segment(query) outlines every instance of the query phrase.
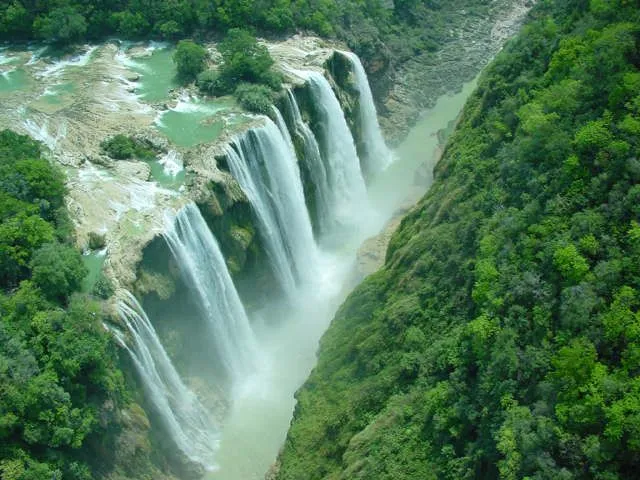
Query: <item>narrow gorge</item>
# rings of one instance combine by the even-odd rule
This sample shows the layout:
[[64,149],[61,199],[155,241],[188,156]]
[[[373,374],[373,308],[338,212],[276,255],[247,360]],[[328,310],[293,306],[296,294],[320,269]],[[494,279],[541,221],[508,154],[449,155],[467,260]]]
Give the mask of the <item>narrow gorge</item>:
[[[0,127],[30,136],[42,145],[42,155],[63,173],[72,242],[83,251],[82,291],[101,300],[94,313],[101,318],[99,336],[121,374],[107,382],[108,397],[90,413],[101,434],[86,441],[104,462],[74,454],[93,469],[87,478],[68,470],[59,478],[247,480],[265,478],[304,478],[305,462],[290,459],[298,454],[299,417],[307,413],[310,385],[326,365],[322,360],[315,373],[317,346],[336,314],[339,321],[352,307],[351,291],[382,266],[390,237],[405,216],[432,185],[432,171],[485,63],[519,27],[530,5],[515,1],[502,3],[482,27],[489,30],[477,39],[491,46],[470,63],[461,57],[461,75],[430,98],[426,93],[420,103],[399,95],[378,76],[370,81],[360,58],[342,43],[305,34],[263,42],[284,82],[268,111],[252,114],[231,96],[205,96],[193,86],[177,83],[173,43],[110,41],[77,47],[73,53],[58,54],[39,45],[8,45],[0,50]],[[330,470],[310,469],[308,478],[383,478],[352,461],[342,438],[337,442],[348,464],[339,476],[330,476]],[[136,154],[120,159],[109,153],[108,142],[123,137],[130,142]],[[12,480],[10,467],[29,463],[11,449],[12,463],[0,463],[0,473]],[[221,62],[219,43],[205,43],[208,58]],[[64,432],[57,430],[44,457],[52,457]],[[355,292],[355,298],[386,273],[377,273]],[[326,347],[339,325],[325,335],[321,349]],[[395,252],[406,225],[391,243]],[[461,46],[473,41],[472,36],[460,35]],[[412,315],[410,305],[398,315]],[[329,424],[323,438],[333,435]]]

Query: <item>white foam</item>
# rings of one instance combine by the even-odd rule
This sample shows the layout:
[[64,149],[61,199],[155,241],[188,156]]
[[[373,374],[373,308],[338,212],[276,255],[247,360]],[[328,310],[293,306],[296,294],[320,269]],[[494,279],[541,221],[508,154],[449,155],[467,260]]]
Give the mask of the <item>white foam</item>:
[[27,119],[22,122],[23,129],[33,138],[45,144],[50,150],[54,151],[60,138],[66,136],[66,123],[61,123],[55,135],[49,131],[49,126],[47,121],[40,125],[35,121],[31,119]]
[[151,53],[152,53],[156,50],[162,50],[168,48],[169,44],[170,43],[159,41],[155,41],[151,40],[145,50],[145,51]]
[[183,160],[180,154],[177,151],[171,150],[166,154],[159,159],[159,163],[163,166],[164,173],[171,176],[175,178],[178,174],[184,170]]
[[130,179],[128,183],[118,183],[117,187],[119,191],[117,196],[119,201],[113,200],[109,200],[109,206],[116,214],[116,220],[119,221],[125,213],[131,210],[138,212],[150,212],[157,208],[157,196],[172,197],[178,196],[177,192],[161,187],[155,182],[150,182],[137,179]]
[[9,77],[10,77],[12,73],[16,71],[16,67],[13,67],[0,73],[0,76],[6,80],[9,81]]
[[121,49],[115,54],[114,58],[119,64],[129,69],[141,71],[147,73],[151,73],[151,69],[146,65],[136,60],[128,55],[125,50]]
[[38,74],[42,77],[55,76],[59,75],[68,67],[77,67],[86,66],[89,62],[93,53],[98,48],[95,46],[90,46],[87,51],[82,54],[77,55],[70,58],[57,61],[50,65]]
[[89,162],[86,162],[83,166],[78,172],[78,178],[83,185],[93,185],[99,182],[107,181],[113,178],[105,169],[100,168]]
[[34,64],[38,62],[43,54],[46,50],[47,48],[48,47],[44,46],[33,51],[29,60],[25,65],[29,66]]
[[0,53],[0,65],[3,65],[8,64],[14,61],[17,57],[14,57],[3,54]]

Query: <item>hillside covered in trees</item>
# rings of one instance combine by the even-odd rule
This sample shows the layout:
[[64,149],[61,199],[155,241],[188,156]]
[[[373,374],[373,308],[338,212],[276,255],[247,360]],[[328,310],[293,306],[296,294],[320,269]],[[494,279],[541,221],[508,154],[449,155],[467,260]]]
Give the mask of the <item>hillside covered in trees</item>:
[[134,0],[87,2],[74,0],[58,2],[25,0],[1,0],[0,5],[0,41],[39,40],[61,44],[84,41],[94,41],[115,35],[128,39],[157,38],[171,40],[192,36],[207,36],[225,34],[230,28],[252,28],[266,35],[275,35],[291,33],[297,30],[308,30],[325,37],[337,37],[343,40],[361,56],[366,57],[392,52],[394,61],[406,60],[419,52],[436,49],[450,34],[451,25],[447,17],[463,9],[467,14],[484,15],[488,10],[487,3],[479,0],[429,1],[406,0],[391,2],[380,0],[357,1],[312,0],[261,0],[256,2],[245,0],[198,0],[194,1]]
[[[72,228],[64,203],[65,187],[63,173],[40,155],[40,143],[6,130],[0,133],[0,477],[4,480],[41,480],[48,479],[87,480],[109,472],[117,464],[126,466],[121,478],[151,471],[148,455],[150,447],[146,432],[148,421],[139,407],[131,405],[134,392],[126,389],[123,375],[119,368],[115,344],[101,322],[107,317],[96,297],[79,292],[86,270],[79,253],[72,244]],[[126,424],[142,424],[137,434],[130,427],[127,438],[120,436]],[[124,420],[122,411],[130,417]]]
[[438,166],[435,183],[428,194],[404,220],[390,243],[385,267],[365,281],[346,301],[321,342],[318,365],[297,395],[298,404],[280,461],[279,480],[347,479],[613,479],[637,478],[640,467],[640,182],[640,14],[637,3],[626,0],[546,0],[536,6],[527,25],[484,73]]

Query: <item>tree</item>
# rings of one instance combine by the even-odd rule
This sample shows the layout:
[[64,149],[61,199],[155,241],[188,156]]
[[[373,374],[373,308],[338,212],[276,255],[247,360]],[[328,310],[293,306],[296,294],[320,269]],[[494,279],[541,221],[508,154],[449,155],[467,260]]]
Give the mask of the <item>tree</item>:
[[157,30],[163,38],[169,39],[173,39],[179,37],[183,32],[183,28],[176,20],[171,20],[166,22],[156,25]]
[[235,95],[240,105],[247,110],[255,113],[266,114],[270,112],[273,100],[272,99],[272,93],[270,89],[263,85],[257,85],[246,83],[241,83],[236,90]]
[[131,38],[139,37],[147,33],[150,27],[149,23],[143,15],[139,12],[133,13],[128,11],[114,13],[112,16],[112,20],[117,26],[118,33],[126,37]]
[[238,28],[232,28],[228,33],[224,40],[219,44],[219,49],[224,61],[224,65],[221,74],[229,77],[237,81],[246,81],[256,83],[261,83],[265,75],[272,66],[274,62],[267,49],[264,45],[260,45],[252,34],[246,30]]
[[586,260],[579,253],[575,245],[571,244],[557,248],[554,253],[553,258],[554,264],[562,276],[562,277],[571,282],[578,283],[589,270],[589,266]]
[[22,4],[18,1],[15,1],[6,7],[4,15],[0,14],[0,32],[4,32],[17,38],[21,38],[28,37],[31,29],[32,17]]
[[34,23],[34,29],[41,38],[45,40],[57,43],[69,43],[73,41],[81,39],[85,34],[87,30],[87,23],[85,17],[79,13],[73,7],[67,6],[53,9],[48,15],[37,17]]
[[53,301],[65,302],[68,297],[73,291],[78,290],[87,271],[77,250],[70,246],[57,243],[49,243],[44,245],[34,254],[31,262],[32,280],[42,291],[47,298]]
[[178,43],[173,59],[176,64],[179,77],[187,82],[195,79],[197,75],[203,71],[205,67],[208,54],[203,47],[190,40],[183,40]]
[[0,224],[0,284],[4,287],[12,286],[27,276],[28,272],[27,268],[34,251],[43,244],[54,240],[54,229],[50,224],[37,215],[29,215],[24,211]]

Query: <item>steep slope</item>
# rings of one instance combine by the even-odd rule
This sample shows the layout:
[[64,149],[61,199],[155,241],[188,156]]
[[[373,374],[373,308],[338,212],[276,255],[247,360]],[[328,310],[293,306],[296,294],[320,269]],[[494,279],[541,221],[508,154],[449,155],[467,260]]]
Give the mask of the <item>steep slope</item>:
[[72,226],[64,204],[66,191],[62,172],[41,156],[41,145],[27,137],[3,129],[0,133],[0,478],[7,480],[65,479],[70,480],[148,478],[163,480],[175,477],[161,473],[153,462],[163,458],[152,450],[149,419],[135,400],[136,392],[119,367],[118,354],[103,324],[110,317],[99,300],[79,291],[87,271],[78,252],[72,245]]
[[640,223],[640,165],[638,154],[640,126],[639,13],[636,4],[624,0],[544,2],[534,9],[529,23],[489,67],[470,101],[438,167],[433,189],[403,222],[391,241],[384,269],[369,278],[345,301],[321,343],[318,365],[299,392],[294,419],[279,461],[278,479],[524,478],[634,478],[640,466]]

